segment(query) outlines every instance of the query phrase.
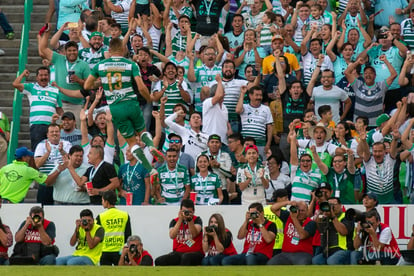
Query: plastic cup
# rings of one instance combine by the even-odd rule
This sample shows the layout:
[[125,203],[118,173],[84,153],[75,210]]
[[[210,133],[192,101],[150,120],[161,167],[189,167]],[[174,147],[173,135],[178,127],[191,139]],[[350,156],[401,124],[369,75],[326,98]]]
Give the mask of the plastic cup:
[[126,204],[127,206],[131,206],[133,201],[133,193],[129,192],[127,192],[126,195]]
[[195,204],[196,200],[197,192],[190,192],[190,200],[192,200]]
[[84,183],[86,184],[87,191],[88,190],[94,189],[93,188],[92,182],[88,182]]

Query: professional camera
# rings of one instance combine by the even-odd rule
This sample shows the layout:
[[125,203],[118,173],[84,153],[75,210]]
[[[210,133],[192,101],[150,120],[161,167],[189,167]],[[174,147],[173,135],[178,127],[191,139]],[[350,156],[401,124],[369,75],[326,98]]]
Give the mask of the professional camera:
[[210,225],[212,226],[207,226],[206,228],[206,232],[210,233],[215,232],[217,232],[217,228],[216,225]]
[[293,213],[297,213],[298,210],[296,206],[290,206],[289,209],[289,211]]
[[40,222],[41,221],[41,217],[38,215],[34,215],[32,218],[33,222],[36,224]]
[[136,244],[131,244],[129,247],[129,251],[131,254],[135,254],[137,252],[137,248]]
[[351,208],[346,211],[345,216],[346,219],[351,221],[352,220],[356,222],[364,222],[366,221],[365,212],[362,212],[358,210]]
[[259,217],[259,213],[257,212],[251,212],[250,214],[250,218],[253,219],[257,219]]
[[363,229],[364,230],[370,228],[372,225],[373,224],[369,221],[367,222],[363,221],[365,222],[361,222],[360,224]]
[[323,197],[324,193],[320,188],[316,188],[314,192],[315,196],[318,198],[319,198]]
[[87,219],[83,219],[82,218],[81,223],[83,226],[87,226],[89,223]]
[[319,205],[320,210],[323,212],[330,212],[331,208],[331,204],[330,206],[329,202],[325,201],[327,202],[321,202]]
[[190,216],[191,212],[187,210],[184,210],[183,212],[184,216]]

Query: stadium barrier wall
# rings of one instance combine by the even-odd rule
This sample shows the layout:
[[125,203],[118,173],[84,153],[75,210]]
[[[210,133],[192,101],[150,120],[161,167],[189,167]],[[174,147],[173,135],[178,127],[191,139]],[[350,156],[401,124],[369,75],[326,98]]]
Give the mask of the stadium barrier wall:
[[[169,237],[169,224],[172,218],[178,217],[179,206],[117,206],[117,208],[127,211],[131,219],[132,234],[139,235],[142,239],[145,249],[149,251],[154,258],[172,251],[172,241]],[[79,218],[79,214],[82,209],[88,208],[92,210],[95,217],[105,209],[101,206],[45,206],[45,218],[54,222],[56,226],[56,240],[55,244],[60,248],[60,256],[72,255],[74,248],[69,245],[69,240],[75,229],[75,220]],[[393,233],[399,244],[401,249],[405,249],[411,234],[414,221],[414,216],[408,214],[414,214],[414,205],[382,205],[377,207],[383,222],[391,226]],[[233,233],[233,241],[238,252],[242,252],[243,240],[237,240],[237,233],[244,219],[247,206],[226,205],[228,206],[196,206],[195,214],[203,219],[203,227],[207,224],[210,216],[214,213],[219,213],[223,215],[226,226]],[[3,204],[0,210],[0,215],[4,223],[10,226],[13,235],[17,232],[19,225],[25,220],[29,213],[30,208],[36,204]],[[346,207],[363,210],[363,205],[354,205]],[[9,248],[10,255],[13,248]]]

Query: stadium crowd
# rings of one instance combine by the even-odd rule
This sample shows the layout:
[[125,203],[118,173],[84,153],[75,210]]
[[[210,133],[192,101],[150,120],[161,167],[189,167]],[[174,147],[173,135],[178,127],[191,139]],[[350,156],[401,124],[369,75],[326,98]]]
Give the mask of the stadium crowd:
[[[413,181],[414,99],[411,89],[413,84],[414,6],[406,1],[327,1],[258,0],[250,1],[224,0],[110,1],[61,0],[51,1],[45,24],[38,34],[38,51],[43,63],[36,71],[36,82],[23,82],[31,73],[26,69],[13,81],[13,86],[28,97],[30,105],[30,130],[31,150],[23,146],[16,150],[14,162],[0,168],[0,193],[3,203],[22,203],[33,181],[39,184],[37,201],[43,205],[103,205],[109,212],[99,218],[108,220],[122,217],[125,236],[119,239],[86,209],[80,215],[71,244],[82,243],[89,259],[82,258],[74,263],[93,264],[152,264],[139,238],[127,231],[128,214],[112,211],[117,201],[123,205],[142,205],[155,204],[180,206],[179,216],[170,223],[170,236],[174,241],[173,252],[154,260],[156,265],[344,264],[378,261],[384,264],[396,264],[400,258],[400,251],[389,226],[383,224],[374,207],[378,204],[414,203]],[[212,215],[206,228],[194,213],[195,205],[242,204],[249,207],[236,238],[245,239],[244,251],[238,255],[231,242],[232,236],[219,213]],[[15,237],[17,242],[26,241],[24,233],[36,236],[42,245],[52,245],[55,233],[51,222],[45,221],[43,210],[33,210]],[[39,246],[36,260],[44,264],[69,264],[72,257],[56,261],[48,256],[57,253]],[[0,141],[5,148],[9,139],[9,122],[4,113],[0,113]],[[3,248],[10,247],[10,231],[5,225],[0,233]],[[364,215],[341,206],[362,203],[366,209]],[[50,22],[54,12],[58,16],[55,33]],[[139,254],[139,258],[131,253],[131,244]]]

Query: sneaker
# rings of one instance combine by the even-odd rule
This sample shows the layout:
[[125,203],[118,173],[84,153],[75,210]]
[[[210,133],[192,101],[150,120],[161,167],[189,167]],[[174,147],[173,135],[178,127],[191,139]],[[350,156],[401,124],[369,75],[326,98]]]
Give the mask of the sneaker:
[[49,24],[48,23],[44,23],[46,24],[40,29],[39,34],[41,37],[43,34],[43,33],[48,31],[49,29]]
[[158,171],[157,170],[153,168],[150,173],[150,179],[151,177],[154,181],[154,177],[156,180],[156,177],[154,176],[158,175]]
[[154,147],[151,146],[150,149],[150,153],[153,155],[157,162],[163,163],[165,159],[165,158],[161,151],[160,151]]
[[6,55],[5,54],[4,50],[0,49],[0,56]]
[[6,38],[9,40],[13,40],[15,36],[14,32],[10,32],[6,34]]

